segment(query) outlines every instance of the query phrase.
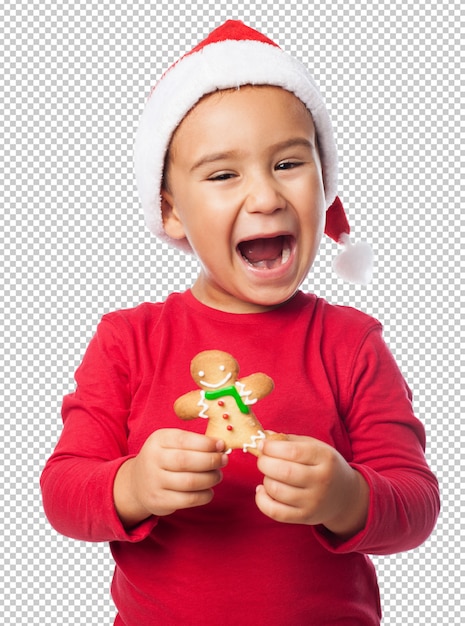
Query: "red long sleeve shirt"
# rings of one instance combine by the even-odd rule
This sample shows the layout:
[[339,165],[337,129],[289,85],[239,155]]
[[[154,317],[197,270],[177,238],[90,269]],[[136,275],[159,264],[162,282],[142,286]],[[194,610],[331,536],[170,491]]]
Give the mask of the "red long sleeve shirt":
[[[194,624],[203,626],[265,624],[272,626],[332,625],[338,623],[357,626],[380,624],[380,604],[375,572],[367,554],[386,554],[406,550],[421,544],[433,529],[440,508],[437,483],[424,458],[424,429],[412,412],[411,395],[381,335],[379,322],[351,308],[332,306],[317,297],[299,292],[291,301],[273,311],[257,314],[230,314],[203,306],[189,292],[171,295],[163,304],[148,304],[104,316],[76,374],[77,390],[63,399],[63,433],[41,476],[45,512],[58,532],[83,540],[110,542],[116,565],[112,591],[119,614],[115,623],[129,626]],[[137,453],[153,430],[169,427],[205,432],[205,420],[182,421],[172,412],[175,398],[196,387],[188,372],[191,359],[200,351],[209,349],[229,351],[239,362],[241,378],[260,370],[274,378],[275,390],[253,408],[265,429],[315,437],[335,447],[366,479],[371,490],[367,526],[349,541],[340,541],[323,528],[279,523],[264,516],[255,506],[254,491],[262,479],[253,456],[234,450],[210,505],[176,512],[163,518],[151,518],[128,532],[122,525],[113,507],[113,482],[121,463]]]

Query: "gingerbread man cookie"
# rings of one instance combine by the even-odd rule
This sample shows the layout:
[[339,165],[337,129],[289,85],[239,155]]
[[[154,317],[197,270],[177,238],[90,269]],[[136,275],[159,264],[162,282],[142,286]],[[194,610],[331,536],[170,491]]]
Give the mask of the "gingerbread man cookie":
[[257,401],[270,393],[274,387],[273,379],[262,373],[256,373],[238,380],[239,366],[236,360],[228,353],[216,350],[209,350],[197,354],[192,361],[190,370],[193,379],[201,389],[191,391],[178,398],[174,404],[174,411],[180,419],[188,420],[200,417],[208,420],[206,435],[224,440],[228,454],[233,449],[240,449],[258,456],[258,442],[268,437],[282,439],[286,439],[285,435],[267,433],[257,419],[251,408]]

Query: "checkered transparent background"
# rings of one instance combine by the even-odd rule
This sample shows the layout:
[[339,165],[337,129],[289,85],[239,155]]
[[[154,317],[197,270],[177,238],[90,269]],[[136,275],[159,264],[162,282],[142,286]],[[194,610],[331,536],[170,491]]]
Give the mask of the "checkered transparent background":
[[59,409],[62,396],[73,388],[73,374],[100,317],[107,311],[165,298],[170,291],[184,289],[196,276],[197,264],[155,241],[144,228],[132,175],[132,138],[147,92],[166,66],[228,17],[240,17],[310,65],[327,101],[334,122],[340,154],[341,189],[355,236],[371,240],[377,257],[376,276],[368,288],[351,287],[335,279],[329,267],[336,245],[326,241],[313,271],[304,286],[335,302],[351,304],[380,318],[385,326],[385,336],[415,394],[416,408],[428,431],[428,457],[441,482],[443,510],[434,535],[419,549],[396,556],[376,558],[386,625],[455,625],[464,624],[462,495],[463,393],[463,324],[459,311],[465,303],[461,282],[463,165],[461,101],[463,11],[458,0],[447,2],[324,0],[320,2],[270,1],[244,3],[206,0],[183,3],[134,1],[126,4],[95,0],[57,3],[8,1],[0,6],[0,123],[1,279],[3,447],[1,492],[0,623],[8,625],[111,625],[114,613],[109,593],[112,565],[106,546],[79,543],[56,535],[43,516],[38,483],[40,471],[60,433]]

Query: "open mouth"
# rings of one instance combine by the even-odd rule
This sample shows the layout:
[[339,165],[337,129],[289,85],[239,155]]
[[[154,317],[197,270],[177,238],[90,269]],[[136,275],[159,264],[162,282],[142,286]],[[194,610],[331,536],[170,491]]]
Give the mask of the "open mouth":
[[275,237],[254,239],[241,242],[238,246],[238,251],[247,264],[258,269],[274,269],[283,265],[289,260],[294,243],[294,238],[289,235],[281,235]]

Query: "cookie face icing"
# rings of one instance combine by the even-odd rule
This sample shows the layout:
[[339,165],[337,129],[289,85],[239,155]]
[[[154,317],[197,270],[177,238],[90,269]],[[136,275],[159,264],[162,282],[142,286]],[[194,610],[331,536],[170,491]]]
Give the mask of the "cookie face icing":
[[257,419],[251,407],[260,399],[269,394],[274,388],[273,380],[265,374],[261,373],[252,374],[242,379],[238,378],[239,366],[236,360],[228,353],[216,350],[209,350],[197,354],[192,361],[190,370],[193,379],[200,389],[191,391],[178,398],[174,405],[174,411],[181,419],[188,420],[200,417],[208,420],[206,435],[223,440],[228,453],[237,448],[259,456],[258,442],[268,437],[283,439],[282,435],[269,435]]
[[192,378],[199,387],[205,389],[218,389],[223,387],[228,384],[233,384],[237,378],[239,370],[238,362],[229,354],[219,351],[205,351],[196,355],[192,361],[190,370]]

